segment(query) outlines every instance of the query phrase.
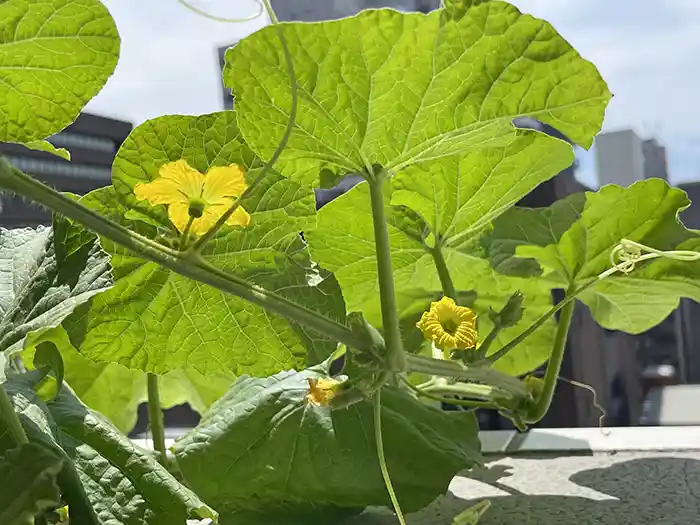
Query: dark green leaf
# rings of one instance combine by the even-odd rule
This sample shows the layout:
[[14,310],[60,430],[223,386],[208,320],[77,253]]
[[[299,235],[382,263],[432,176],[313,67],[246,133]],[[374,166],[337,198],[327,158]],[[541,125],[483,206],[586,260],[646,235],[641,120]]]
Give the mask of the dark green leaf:
[[31,441],[45,444],[66,459],[59,483],[70,508],[71,525],[93,524],[142,525],[184,524],[187,519],[210,518],[216,523],[217,514],[188,489],[183,486],[147,452],[140,449],[96,413],[89,410],[75,396],[69,387],[65,385],[55,400],[45,404],[31,390],[37,377],[31,373],[24,376],[13,376],[6,384],[16,410]]
[[95,237],[76,227],[71,241],[62,238],[65,221],[58,219],[55,234],[48,228],[6,230],[0,229],[0,317],[0,351],[11,353],[21,350],[25,338],[29,332],[55,327],[79,305],[111,285],[111,269],[108,255],[103,251]]
[[34,367],[38,369],[46,368],[53,376],[49,384],[50,386],[46,395],[41,395],[42,399],[46,400],[53,399],[59,393],[64,381],[64,363],[61,354],[55,344],[50,341],[44,341],[38,344],[34,353],[33,362]]
[[0,522],[4,525],[27,525],[33,523],[33,517],[46,510],[58,507],[60,502],[60,492],[55,480],[62,468],[63,462],[59,456],[44,446],[33,443],[28,443],[16,449],[9,450],[4,456],[0,456],[0,510]]
[[[318,377],[318,373],[308,370],[300,373],[284,372],[265,379],[240,377],[230,391],[210,410],[196,429],[174,445],[178,465],[189,485],[221,512],[225,523],[271,523],[275,518],[277,523],[315,523],[314,514],[357,510],[367,505],[390,505],[378,464],[371,402],[362,402],[347,409],[332,410],[306,403],[307,377]],[[403,508],[408,511],[423,507],[445,491],[456,473],[480,461],[476,421],[470,413],[446,413],[427,406],[407,392],[386,388],[382,396],[383,432],[389,470]]]

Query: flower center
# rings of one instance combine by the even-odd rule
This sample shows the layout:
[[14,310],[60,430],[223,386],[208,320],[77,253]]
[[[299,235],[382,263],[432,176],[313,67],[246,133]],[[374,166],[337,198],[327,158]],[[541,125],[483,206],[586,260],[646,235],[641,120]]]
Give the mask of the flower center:
[[446,333],[452,336],[456,333],[459,326],[459,322],[453,318],[449,318],[442,321],[441,324]]
[[196,219],[202,217],[206,204],[203,200],[199,199],[189,199],[189,205],[188,212],[189,216]]

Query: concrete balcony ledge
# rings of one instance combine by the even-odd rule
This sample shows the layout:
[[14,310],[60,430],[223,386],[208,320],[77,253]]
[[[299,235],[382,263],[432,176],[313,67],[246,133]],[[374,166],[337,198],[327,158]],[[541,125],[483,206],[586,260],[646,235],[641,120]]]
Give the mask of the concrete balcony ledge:
[[[408,525],[452,525],[452,519],[460,512],[484,498],[493,503],[478,525],[609,525],[643,525],[647,524],[684,525],[700,524],[700,427],[629,427],[619,428],[536,429],[524,434],[507,431],[488,431],[480,433],[488,464],[483,468],[456,476],[449,487],[449,492],[421,511],[408,516]],[[368,509],[364,514],[348,521],[342,525],[396,525],[396,519],[385,509]],[[150,448],[150,443],[144,440],[135,440],[138,444]]]

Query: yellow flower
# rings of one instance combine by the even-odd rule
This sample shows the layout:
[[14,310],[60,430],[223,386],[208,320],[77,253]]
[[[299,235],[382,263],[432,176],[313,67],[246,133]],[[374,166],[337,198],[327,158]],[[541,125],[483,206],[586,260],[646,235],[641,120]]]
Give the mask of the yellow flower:
[[442,350],[450,350],[459,349],[464,350],[474,348],[477,342],[478,334],[476,328],[476,315],[470,308],[457,306],[454,300],[448,297],[443,297],[440,301],[431,303],[430,311],[424,312],[416,326],[421,330],[427,340],[432,341],[436,347]]
[[307,378],[309,386],[309,393],[305,396],[308,403],[318,406],[328,406],[338,392],[339,388],[338,388],[342,383],[333,379],[327,378],[322,378],[318,379],[312,378]]
[[[236,165],[212,167],[205,175],[190,167],[186,160],[182,159],[161,166],[159,170],[160,177],[149,183],[136,185],[134,191],[137,198],[143,200],[154,206],[162,204],[167,206],[170,220],[181,233],[185,230],[190,218],[194,217],[190,230],[193,234],[200,235],[207,232],[231,206],[235,197],[241,195],[247,187],[243,171]],[[240,205],[226,222],[230,225],[247,226],[252,218]]]

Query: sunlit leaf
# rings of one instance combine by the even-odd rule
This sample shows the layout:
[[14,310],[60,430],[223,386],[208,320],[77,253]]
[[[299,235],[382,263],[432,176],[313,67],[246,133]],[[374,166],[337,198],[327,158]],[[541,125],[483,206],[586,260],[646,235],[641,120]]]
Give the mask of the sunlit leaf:
[[[139,370],[129,369],[117,363],[109,362],[94,362],[79,353],[72,345],[62,326],[36,335],[31,334],[27,339],[22,357],[26,365],[32,362],[36,346],[50,342],[58,348],[63,360],[65,371],[65,381],[85,405],[104,416],[123,433],[128,433],[133,429],[137,421],[137,407],[147,400],[146,374]],[[209,406],[226,392],[235,378],[233,374],[221,371],[205,376],[191,369],[185,370],[174,370],[160,377],[159,384],[161,406],[165,409],[186,403],[199,413],[203,413]]]
[[[112,255],[115,283],[113,290],[99,296],[64,324],[75,347],[85,356],[96,361],[116,362],[128,367],[161,374],[176,369],[193,369],[207,376],[217,372],[262,375],[321,361],[335,349],[336,343],[303,327],[292,324],[234,296],[225,294],[141,259],[105,240],[104,245]],[[310,260],[300,233],[316,226],[314,193],[272,171],[243,205],[252,217],[250,227],[228,228],[204,248],[203,256],[220,268],[342,322],[345,317],[343,299],[335,279],[316,268]],[[82,199],[83,203],[137,232],[156,238],[158,231],[145,221],[127,219],[126,213],[137,205],[132,190],[135,184],[155,179],[160,165],[183,157],[203,174],[209,167],[236,163],[247,169],[249,183],[256,175],[259,163],[240,138],[233,111],[197,117],[175,116],[162,117],[138,126],[119,151],[114,168],[114,186],[93,192]],[[142,205],[139,209],[162,222],[164,228],[169,228],[165,210],[145,209]]]
[[102,88],[115,69],[119,53],[120,42],[116,27],[106,7],[99,0],[8,0],[0,3],[0,141],[26,143],[28,147],[37,148],[64,156],[65,150],[56,150],[39,141],[60,131],[75,120],[81,110]]
[[[276,166],[285,174],[316,185],[322,168],[341,173],[368,171],[377,163],[393,173],[418,163],[511,143],[517,134],[512,119],[527,116],[552,125],[576,143],[588,148],[601,125],[610,93],[595,67],[583,58],[546,22],[520,13],[514,6],[502,1],[476,2],[469,0],[459,16],[447,16],[439,10],[426,15],[385,9],[364,11],[357,16],[330,22],[285,24],[279,27],[291,52],[298,85],[299,104],[294,131]],[[248,143],[265,159],[270,157],[285,132],[292,99],[285,57],[274,27],[266,27],[241,41],[227,52],[224,82],[234,93],[241,128]]]
[[[346,194],[325,206],[319,212],[319,224],[317,229],[307,234],[313,257],[324,267],[333,272],[342,288],[348,311],[362,310],[373,325],[381,325],[373,229],[367,183],[362,183]],[[521,290],[525,297],[525,315],[518,324],[501,332],[491,351],[495,351],[523,331],[551,307],[550,287],[526,279],[507,277],[496,272],[482,256],[476,234],[459,240],[459,232],[477,229],[476,223],[481,219],[477,213],[471,226],[465,218],[454,234],[455,246],[444,245],[443,252],[457,290],[476,292],[476,301],[471,305],[479,315],[478,327],[481,340],[490,332],[492,324],[487,315],[489,308],[501,309],[513,292]],[[422,339],[415,325],[422,311],[427,310],[431,301],[439,299],[442,293],[442,286],[427,241],[416,234],[415,221],[409,221],[404,208],[387,206],[394,196],[388,183],[385,189],[389,233],[395,282],[398,291],[398,308],[406,320],[402,324],[407,345],[419,344]],[[549,321],[529,338],[497,363],[496,367],[504,373],[518,375],[539,367],[549,356],[555,328],[555,321]],[[473,205],[483,202],[485,214],[489,202],[498,201],[498,193],[494,191],[484,191],[482,198],[472,198]],[[510,186],[503,184],[500,191],[507,192]],[[416,346],[407,346],[408,351],[418,351]]]
[[[628,188],[608,185],[595,192],[574,195],[547,208],[533,209],[512,209],[497,220],[490,241],[489,253],[496,268],[507,268],[509,272],[525,274],[542,273],[540,281],[552,287],[565,288],[572,284],[580,286],[611,267],[610,255],[613,248],[623,239],[636,241],[659,250],[698,250],[700,242],[697,232],[686,229],[678,219],[678,213],[690,204],[684,191],[671,187],[659,178],[637,182]],[[606,279],[581,295],[580,299],[588,306],[597,322],[609,329],[617,329],[632,333],[640,333],[658,324],[674,310],[682,296],[700,301],[700,262],[694,262],[659,259],[639,264],[628,276],[620,273]]]

